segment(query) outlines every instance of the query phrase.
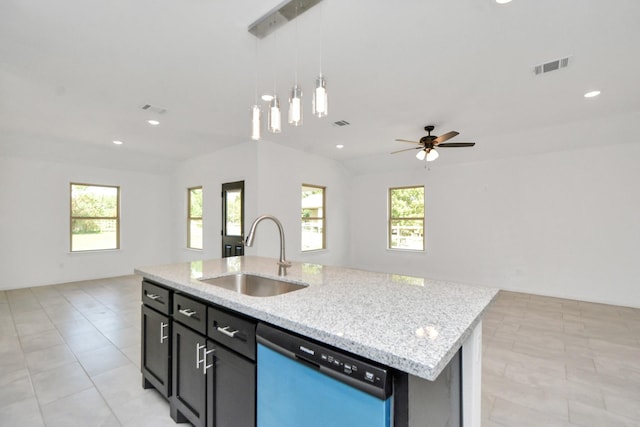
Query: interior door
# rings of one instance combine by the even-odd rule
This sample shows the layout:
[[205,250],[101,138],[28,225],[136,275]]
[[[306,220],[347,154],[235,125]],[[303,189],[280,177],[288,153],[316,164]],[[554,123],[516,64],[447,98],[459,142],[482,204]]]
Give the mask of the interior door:
[[221,231],[222,239],[222,257],[239,256],[244,255],[243,229],[244,231],[244,181],[237,181],[239,182],[226,183],[222,185],[222,227]]

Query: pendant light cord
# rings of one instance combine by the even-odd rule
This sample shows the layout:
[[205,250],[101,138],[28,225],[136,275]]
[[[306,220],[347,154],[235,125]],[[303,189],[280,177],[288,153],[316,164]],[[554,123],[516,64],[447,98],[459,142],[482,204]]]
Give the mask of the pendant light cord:
[[295,75],[294,83],[297,87],[298,81],[298,63],[299,45],[298,22],[298,17],[299,9],[298,11],[299,2],[296,2],[295,13],[295,64],[294,77]]
[[319,30],[320,36],[320,40],[319,44],[320,48],[320,74],[322,74],[323,51],[323,36],[324,30],[323,32],[324,27],[323,22],[324,2],[329,0],[324,0],[320,6],[320,32]]
[[255,40],[254,51],[254,68],[255,74],[254,72],[255,82],[255,104],[253,105],[258,105],[258,80],[259,76],[258,71],[258,61],[259,63],[258,56],[258,39],[257,36]]
[[[276,38],[277,36],[275,31],[273,34],[273,55],[272,62],[273,66],[274,88],[274,97],[276,96],[277,90],[276,66],[277,58],[277,47]],[[274,19],[274,21],[274,26],[276,23]]]

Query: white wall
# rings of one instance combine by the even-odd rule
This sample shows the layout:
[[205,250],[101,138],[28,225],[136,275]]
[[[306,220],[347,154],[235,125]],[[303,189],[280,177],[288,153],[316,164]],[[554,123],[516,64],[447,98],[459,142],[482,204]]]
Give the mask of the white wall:
[[[562,152],[444,167],[434,164],[430,170],[361,175],[352,179],[351,259],[353,266],[498,287],[517,291],[640,307],[640,220],[640,166],[640,144],[630,143],[597,148]],[[386,201],[388,187],[425,184],[427,249],[424,253],[411,253],[386,250]],[[357,215],[366,211],[371,215]]]
[[[350,176],[341,164],[332,160],[268,142],[262,141],[259,146],[258,167],[259,175],[258,214],[273,214],[282,222],[286,235],[287,258],[291,260],[342,266],[347,265],[349,250],[349,238],[348,234],[349,216]],[[326,250],[306,252],[301,252],[301,184],[310,184],[326,187]],[[279,240],[276,226],[265,222],[260,223],[256,236],[257,255],[277,257],[279,253]],[[250,222],[252,218],[247,221],[247,232]]]
[[[347,173],[337,162],[264,141],[242,144],[194,159],[183,162],[175,173],[173,190],[177,201],[172,209],[174,220],[173,226],[175,230],[174,254],[178,261],[189,261],[206,258],[217,258],[221,256],[221,203],[220,192],[222,183],[245,180],[245,234],[255,218],[263,214],[272,214],[282,222],[286,237],[285,246],[288,259],[335,265],[344,263],[348,253],[348,240],[347,231],[348,221],[347,202],[349,185]],[[327,250],[303,254],[300,250],[301,187],[303,183],[327,186],[327,218]],[[186,249],[186,188],[203,185],[204,231],[204,249],[200,251]],[[253,248],[245,248],[247,255],[259,255],[277,258],[279,254],[279,237],[276,226],[270,220],[260,223]]]
[[[220,233],[222,212],[221,197],[221,185],[228,182],[245,181],[245,221],[255,216],[258,185],[256,162],[257,154],[256,148],[249,143],[245,143],[208,154],[182,162],[173,175],[172,189],[174,202],[172,208],[172,226],[174,230],[172,244],[174,259],[178,261],[190,261],[204,259],[217,258],[221,257],[221,237]],[[187,237],[187,188],[203,186],[203,250],[186,249]]]
[[[167,190],[169,183],[169,176],[104,169],[18,158],[0,157],[0,290],[112,276],[131,274],[136,266],[168,262],[170,258],[170,211],[170,194]],[[121,250],[84,253],[69,253],[70,182],[78,182],[121,186]]]

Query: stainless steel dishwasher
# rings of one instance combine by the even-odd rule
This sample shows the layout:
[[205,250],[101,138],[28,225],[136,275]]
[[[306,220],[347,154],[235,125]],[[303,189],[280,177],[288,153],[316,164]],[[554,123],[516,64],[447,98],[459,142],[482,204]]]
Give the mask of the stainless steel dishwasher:
[[259,324],[257,330],[257,427],[389,427],[391,423],[391,404],[392,374],[383,367],[263,324]]

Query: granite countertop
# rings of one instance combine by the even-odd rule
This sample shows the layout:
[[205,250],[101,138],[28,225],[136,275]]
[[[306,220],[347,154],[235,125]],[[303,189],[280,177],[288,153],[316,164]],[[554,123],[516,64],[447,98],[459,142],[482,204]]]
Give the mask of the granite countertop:
[[[136,268],[136,273],[154,281],[269,323],[362,356],[391,367],[428,380],[435,380],[479,322],[484,311],[497,294],[498,289],[465,285],[416,277],[371,272],[360,270],[296,262],[288,268],[286,277],[278,277],[277,259],[251,256],[245,256]],[[201,282],[197,279],[215,277],[239,272],[248,273],[309,285],[303,289],[273,297],[252,297]]]

